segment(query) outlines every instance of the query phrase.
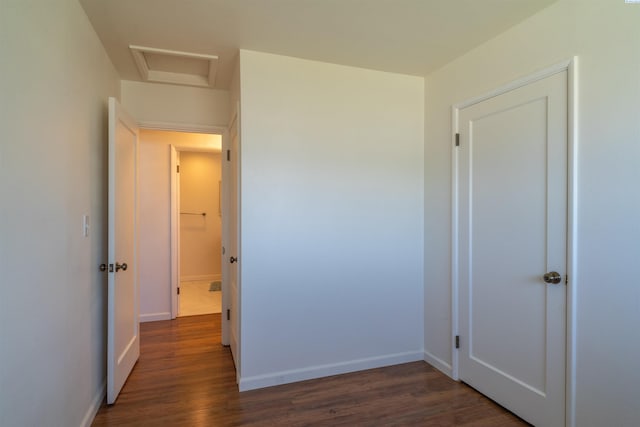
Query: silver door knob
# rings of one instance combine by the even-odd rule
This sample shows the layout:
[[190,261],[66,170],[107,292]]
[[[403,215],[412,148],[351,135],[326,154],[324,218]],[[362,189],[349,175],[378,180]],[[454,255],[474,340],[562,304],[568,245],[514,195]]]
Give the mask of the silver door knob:
[[550,284],[559,284],[562,280],[562,276],[557,272],[553,271],[551,272],[545,273],[543,277],[544,282]]

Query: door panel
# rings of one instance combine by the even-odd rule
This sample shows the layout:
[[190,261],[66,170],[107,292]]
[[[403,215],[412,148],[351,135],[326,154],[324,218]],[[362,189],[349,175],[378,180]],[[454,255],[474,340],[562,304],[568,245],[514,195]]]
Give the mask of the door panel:
[[238,196],[239,188],[238,183],[239,177],[238,162],[239,146],[238,118],[236,114],[236,119],[233,121],[230,138],[230,219],[229,259],[233,257],[237,260],[230,263],[229,273],[230,273],[230,343],[238,377],[239,375],[239,362],[240,352],[239,345],[240,311],[239,300],[238,261],[239,254],[238,209]]
[[223,138],[223,159],[222,163],[223,183],[223,233],[224,249],[222,262],[223,278],[223,314],[222,318],[223,344],[229,344],[236,368],[236,377],[240,378],[240,291],[238,266],[239,260],[239,130],[239,120],[238,109],[235,110],[229,128],[228,137]]
[[566,291],[564,283],[552,285],[541,280],[545,272],[558,271],[564,279],[566,272],[567,200],[567,73],[563,72],[460,110],[459,184],[459,226],[460,340],[460,378],[534,425],[564,425],[565,341],[565,307]]
[[136,124],[122,109],[114,98],[109,98],[109,211],[108,252],[109,256],[108,279],[108,327],[107,372],[107,404],[113,404],[139,356],[139,301],[137,259],[137,174],[136,170],[138,139],[138,130]]

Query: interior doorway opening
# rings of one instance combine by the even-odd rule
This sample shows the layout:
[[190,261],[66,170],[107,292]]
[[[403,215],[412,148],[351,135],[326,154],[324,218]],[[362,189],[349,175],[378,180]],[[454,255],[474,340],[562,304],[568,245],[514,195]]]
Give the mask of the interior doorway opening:
[[[140,216],[141,220],[140,247],[140,322],[175,319],[180,313],[180,282],[206,281],[206,293],[212,285],[220,288],[217,295],[221,304],[213,311],[224,312],[225,300],[222,249],[225,226],[222,216],[222,206],[224,202],[219,194],[225,192],[225,184],[222,178],[220,161],[223,139],[226,135],[226,129],[222,128],[203,131],[198,129],[190,133],[188,129],[140,129]],[[202,180],[201,174],[209,175],[211,194],[202,202],[193,202],[191,206],[180,206],[180,174],[177,169],[181,157],[189,163],[190,157],[195,159],[195,181]],[[206,229],[215,229],[213,241],[208,242],[208,249],[194,249],[186,260],[207,265],[211,270],[199,272],[187,264],[186,276],[180,272],[180,222],[193,234],[199,234]],[[225,336],[226,320],[222,319],[222,336]],[[199,215],[180,215],[184,212],[195,213]],[[204,163],[201,158],[207,159]]]
[[185,149],[177,151],[177,170],[178,184],[175,189],[179,213],[177,217],[178,225],[178,272],[179,288],[177,317],[222,313],[222,220],[221,197],[221,155],[219,150],[205,151],[193,151]]

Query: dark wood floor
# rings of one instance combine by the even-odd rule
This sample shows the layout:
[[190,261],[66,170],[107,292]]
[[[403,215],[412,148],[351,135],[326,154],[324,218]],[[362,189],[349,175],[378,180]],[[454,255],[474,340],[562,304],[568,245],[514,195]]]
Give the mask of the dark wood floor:
[[220,345],[220,314],[179,318],[175,320],[141,324],[141,356],[114,406],[102,406],[92,426],[303,426],[308,425],[345,426],[527,426],[523,421],[465,385],[453,381],[424,362],[418,362],[239,393],[235,383],[235,373],[229,349]]

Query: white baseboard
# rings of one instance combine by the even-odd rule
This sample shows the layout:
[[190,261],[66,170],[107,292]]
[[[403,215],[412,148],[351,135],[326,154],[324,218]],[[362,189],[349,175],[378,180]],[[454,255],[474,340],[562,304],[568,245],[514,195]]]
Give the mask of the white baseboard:
[[450,364],[439,358],[427,351],[425,351],[423,360],[434,367],[442,372],[451,378],[453,378],[453,370],[451,364]]
[[80,427],[90,427],[106,395],[106,378],[105,378],[95,394],[93,399],[86,413],[81,422]]
[[208,275],[203,275],[181,276],[180,278],[180,282],[202,281],[212,281],[221,280],[221,274],[210,274]]
[[407,352],[376,357],[360,359],[333,364],[315,366],[307,368],[297,369],[250,377],[240,378],[239,383],[239,390],[244,391],[301,381],[335,375],[382,367],[423,360],[423,356],[422,352]]
[[157,313],[150,313],[140,314],[139,317],[139,322],[144,323],[142,322],[147,322],[163,320],[171,320],[171,313],[169,312],[161,312]]

